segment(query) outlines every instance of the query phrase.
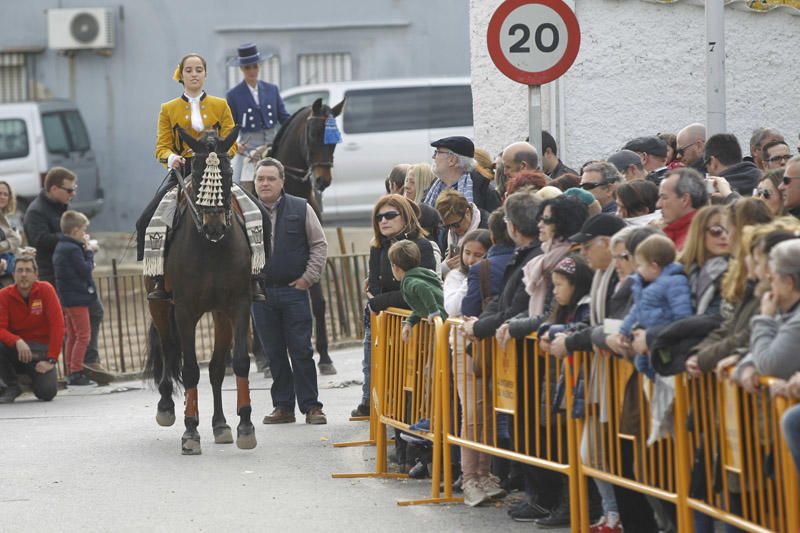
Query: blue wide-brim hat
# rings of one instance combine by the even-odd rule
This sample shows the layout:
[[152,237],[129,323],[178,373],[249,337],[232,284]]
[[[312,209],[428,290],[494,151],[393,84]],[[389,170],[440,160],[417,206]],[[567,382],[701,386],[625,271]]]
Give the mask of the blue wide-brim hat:
[[247,43],[238,47],[237,51],[238,55],[237,62],[239,66],[254,64],[258,63],[262,61],[261,55],[258,51],[256,45],[251,43]]

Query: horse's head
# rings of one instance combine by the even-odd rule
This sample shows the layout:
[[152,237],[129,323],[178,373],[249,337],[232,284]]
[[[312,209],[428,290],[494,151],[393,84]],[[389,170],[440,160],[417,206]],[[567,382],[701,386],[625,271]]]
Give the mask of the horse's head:
[[209,241],[216,242],[223,238],[231,222],[231,200],[232,170],[228,151],[238,136],[238,126],[225,138],[221,140],[215,130],[206,131],[198,141],[178,127],[180,137],[194,152],[192,163],[192,198],[197,208],[202,224],[202,233]]
[[307,157],[307,163],[316,183],[318,190],[322,191],[331,184],[332,178],[333,155],[336,143],[325,143],[325,125],[329,118],[340,116],[345,103],[344,99],[332,108],[322,103],[322,99],[318,98],[312,105],[310,114],[307,119],[305,133],[308,152]]

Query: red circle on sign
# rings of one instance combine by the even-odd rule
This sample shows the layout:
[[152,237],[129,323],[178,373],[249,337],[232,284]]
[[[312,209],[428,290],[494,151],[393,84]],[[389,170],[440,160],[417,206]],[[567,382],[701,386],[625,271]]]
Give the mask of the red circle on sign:
[[[540,85],[551,82],[564,74],[573,63],[577,56],[580,46],[580,28],[574,12],[561,0],[506,0],[494,13],[488,26],[487,41],[490,56],[498,69],[509,78],[520,83],[531,85]],[[519,7],[529,4],[539,4],[549,7],[561,17],[567,29],[567,47],[561,59],[552,67],[540,72],[530,72],[522,70],[513,65],[506,57],[500,45],[500,32],[502,25],[509,14]]]

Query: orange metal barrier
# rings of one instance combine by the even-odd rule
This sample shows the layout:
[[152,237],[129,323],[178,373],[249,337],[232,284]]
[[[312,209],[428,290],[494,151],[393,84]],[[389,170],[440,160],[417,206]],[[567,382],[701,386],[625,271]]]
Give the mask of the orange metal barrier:
[[[588,481],[586,476],[627,488],[676,506],[675,516],[679,532],[691,531],[691,517],[685,506],[685,491],[680,489],[688,483],[677,463],[685,454],[686,443],[672,437],[660,438],[651,444],[647,444],[651,426],[649,403],[654,391],[654,384],[636,371],[630,362],[605,352],[575,354],[574,359],[583,377],[583,395],[585,402],[585,418],[576,421],[580,452],[582,528],[588,530]],[[623,406],[627,416],[623,417]]]
[[[566,476],[572,503],[579,501],[575,426],[570,419],[573,402],[572,390],[573,374],[568,360],[561,360],[540,352],[534,336],[521,341],[522,351],[518,351],[517,342],[512,339],[503,349],[494,338],[470,342],[458,328],[461,323],[460,319],[449,319],[445,325],[452,350],[452,375],[455,390],[451,390],[450,377],[444,374],[442,383],[444,403],[443,419],[445,464],[449,464],[450,444],[557,472]],[[515,436],[509,450],[499,446],[497,431],[497,415],[508,415],[513,422]],[[556,404],[555,391],[558,379],[565,379],[564,404]],[[579,506],[571,505],[571,525],[575,531],[579,523]],[[459,402],[462,418],[466,423],[458,427]],[[480,361],[473,367],[473,354]]]
[[781,416],[789,404],[784,398],[771,399],[769,392],[770,378],[762,378],[762,387],[753,395],[727,380],[719,380],[711,373],[694,379],[684,374],[677,378],[677,393],[687,397],[688,419],[676,411],[676,418],[688,420],[687,436],[688,440],[692,484],[689,488],[688,507],[694,510],[747,531],[762,532],[769,531],[798,532],[798,482],[795,467],[783,440],[780,424]]
[[[402,342],[401,335],[404,319],[410,315],[408,311],[391,308],[378,315],[376,329],[372,331],[374,342],[372,360],[375,364],[371,367],[372,410],[376,418],[375,428],[376,463],[375,472],[348,474],[333,474],[334,478],[372,477],[385,478],[407,478],[407,474],[389,472],[387,462],[387,428],[394,428],[431,442],[433,456],[431,490],[431,497],[423,500],[399,501],[398,505],[410,505],[462,501],[452,497],[452,472],[448,462],[443,464],[441,379],[442,374],[446,371],[447,339],[441,319],[437,318],[430,322],[424,320],[414,327],[409,343]],[[423,419],[430,420],[430,430],[413,430],[409,427]],[[441,495],[440,486],[443,476],[445,495]]]

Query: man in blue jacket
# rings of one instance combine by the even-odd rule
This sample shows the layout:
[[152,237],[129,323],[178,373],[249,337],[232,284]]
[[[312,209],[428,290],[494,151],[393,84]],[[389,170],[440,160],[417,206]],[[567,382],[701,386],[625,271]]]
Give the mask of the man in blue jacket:
[[[233,180],[240,181],[245,154],[258,147],[272,142],[278,129],[277,126],[287,121],[289,117],[277,86],[259,79],[260,65],[263,60],[255,44],[248,43],[239,47],[237,60],[245,79],[227,92],[226,96],[234,121],[240,128],[237,153],[233,161]],[[244,181],[252,183],[254,176],[244,176]]]

